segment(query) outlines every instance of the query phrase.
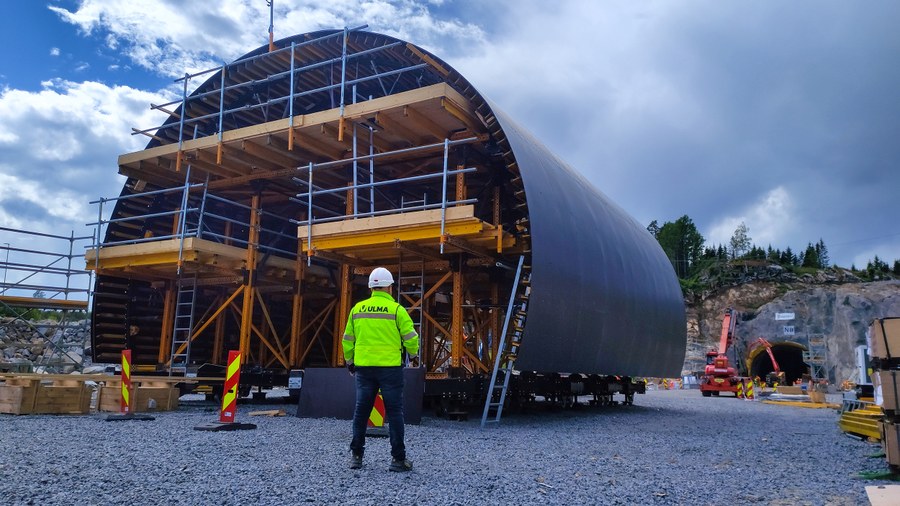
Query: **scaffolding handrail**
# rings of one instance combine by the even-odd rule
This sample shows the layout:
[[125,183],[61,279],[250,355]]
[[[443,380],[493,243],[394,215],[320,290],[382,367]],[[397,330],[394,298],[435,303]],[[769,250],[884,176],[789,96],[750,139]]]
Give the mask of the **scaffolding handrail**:
[[[444,177],[452,175],[469,173],[477,171],[473,166],[467,168],[450,170],[445,173],[437,173],[425,174],[398,179],[377,181],[373,183],[364,183],[353,186],[318,190],[313,190],[313,195],[321,195],[345,192],[349,189],[362,189],[372,187],[386,186],[391,185]],[[299,183],[306,184],[305,180],[294,177],[294,181]],[[308,192],[295,195],[298,198],[302,198],[307,196]]]
[[[241,88],[265,83],[281,79],[292,74],[297,74],[336,63],[342,60],[342,57],[336,57],[307,65],[290,70],[284,71],[269,75],[265,78],[246,81],[229,85],[205,92],[189,95],[189,101],[203,98],[215,95],[221,95],[222,91],[228,91]],[[352,59],[395,47],[401,45],[401,42],[396,42],[353,53],[347,55],[347,60]],[[181,103],[181,99],[157,105],[151,105],[151,109],[160,109]],[[232,63],[227,65],[218,67],[217,70],[233,65]],[[284,100],[291,97],[280,97],[279,100]],[[296,94],[292,94],[295,98],[302,95]],[[291,48],[287,47],[279,51],[287,50]],[[172,114],[178,117],[178,112]],[[376,74],[368,77],[375,78]]]
[[[92,240],[94,236],[76,236],[74,231],[67,236],[0,226],[0,230],[25,236],[25,240],[35,237],[47,238],[66,244],[55,251],[48,249],[27,248],[17,247],[8,242],[0,247],[0,251],[5,251],[5,256],[0,259],[0,266],[3,270],[3,277],[0,283],[0,295],[13,296],[25,296],[21,291],[34,292],[45,292],[51,299],[61,296],[65,300],[69,300],[69,294],[84,293],[90,300],[92,273],[84,269],[73,268],[73,259],[78,256],[74,252],[75,244],[88,240]],[[77,282],[77,286],[72,286],[73,276],[84,280],[83,275],[87,275],[86,287],[81,287],[82,281]],[[11,259],[10,253],[21,254],[19,258]],[[11,272],[14,280],[8,279]],[[42,257],[43,260],[38,261],[34,259]],[[14,291],[20,291],[17,295]]]
[[[74,236],[74,231],[72,236],[64,236],[34,231],[29,231],[0,226],[0,231],[6,231],[15,233],[52,238],[57,239],[78,241],[92,238],[90,236]],[[9,248],[15,251],[15,248]]]
[[[190,79],[216,71],[226,66],[247,63],[268,56],[280,53],[290,49],[286,46],[283,48],[233,61],[229,64],[201,71],[194,74],[186,74],[186,77]],[[296,44],[297,48],[332,38],[343,35],[345,31],[337,31],[331,34],[325,35]],[[347,29],[348,31],[353,32],[362,30],[369,27],[365,24],[356,27]],[[173,81],[177,83],[186,78],[184,76]]]
[[[286,96],[270,99],[264,102],[256,104],[248,104],[236,107],[186,119],[182,115],[178,115],[182,126],[186,126],[215,117],[219,117],[236,112],[252,110],[313,94],[329,91],[334,89],[394,75],[404,72],[415,70],[428,66],[428,64],[423,63],[379,73],[343,82],[323,86],[299,93],[295,93],[291,96]],[[165,124],[160,126],[141,130],[133,130],[132,135],[140,134],[175,126],[171,124]],[[241,83],[242,86],[258,84],[267,80],[256,80]],[[193,100],[195,96],[189,96],[185,102]],[[183,139],[179,142],[183,143]]]
[[[417,206],[400,208],[386,209],[378,211],[363,212],[351,215],[342,215],[331,218],[316,218],[313,224],[331,222],[364,217],[371,217],[394,213],[401,211],[405,212],[441,208],[442,202],[434,203]],[[446,206],[451,206],[473,204],[479,201],[475,198],[468,198],[470,199],[446,201]],[[305,226],[309,225],[309,220],[293,220],[292,218],[291,222],[300,226]],[[293,200],[299,202],[299,200],[291,198]]]
[[[249,217],[246,221],[219,213],[206,207],[206,200],[212,200],[248,212],[254,212],[252,207],[208,192],[207,183],[193,183],[191,184],[139,193],[108,199],[104,198],[91,202],[101,205],[106,202],[117,200],[127,197],[131,198],[168,193],[183,192],[181,199],[183,204],[187,201],[193,202],[192,206],[182,209],[134,215],[120,218],[100,219],[87,225],[100,227],[111,224],[138,221],[168,216],[176,216],[179,224],[176,231],[170,234],[158,235],[113,241],[105,241],[95,240],[84,248],[99,250],[107,247],[137,244],[174,239],[180,239],[180,249],[185,238],[213,238],[230,241],[247,246],[252,245],[249,241],[236,236],[227,236],[213,232],[209,226],[209,222],[221,221],[249,229],[250,225]],[[259,230],[268,234],[274,240],[283,239],[296,240],[296,236],[270,228],[259,226]],[[296,252],[277,248],[265,243],[254,243],[253,246],[261,250],[275,252],[292,257],[296,257]],[[258,209],[254,211],[285,224],[292,224],[293,221],[277,214]],[[201,188],[205,189],[198,201],[187,195],[191,189]],[[189,222],[188,217],[196,217],[196,228]],[[99,252],[96,261],[99,262]]]
[[[342,119],[346,103],[345,90],[347,86],[353,86],[357,84],[427,67],[429,63],[422,63],[382,72],[378,72],[373,66],[374,74],[347,80],[347,64],[349,60],[358,58],[403,45],[400,41],[384,44],[380,46],[348,53],[347,46],[349,33],[364,29],[368,25],[363,25],[354,28],[345,28],[341,31],[300,43],[294,43],[281,49],[246,58],[192,74],[186,72],[183,77],[176,79],[175,83],[183,81],[183,92],[181,100],[167,102],[159,105],[151,104],[151,110],[161,110],[178,119],[178,139],[179,149],[183,147],[185,126],[215,117],[219,117],[217,132],[220,140],[223,128],[223,121],[226,114],[266,107],[286,101],[290,102],[291,123],[293,123],[293,100],[311,94],[327,92],[336,88],[341,89],[339,107]],[[228,85],[225,84],[225,75],[229,67],[246,64],[256,60],[290,50],[290,70],[268,74],[264,79],[253,79]],[[228,109],[224,109],[224,95],[226,91],[268,83],[286,78],[290,80],[289,95],[271,99],[255,104],[250,104]],[[340,57],[334,57],[299,67],[294,66],[296,50],[312,43],[343,35],[342,53]],[[294,79],[299,74],[337,63],[341,62],[341,81],[336,83],[295,94]],[[221,80],[219,88],[191,95],[187,93],[188,83],[191,79],[221,70]],[[191,118],[186,118],[186,106],[192,101],[200,100],[213,95],[219,95],[219,111]],[[175,121],[155,127],[144,129],[132,128],[132,135],[142,134],[149,136],[151,132],[175,126]],[[180,112],[174,112],[165,108],[181,103]],[[353,100],[355,104],[357,95],[354,90]]]

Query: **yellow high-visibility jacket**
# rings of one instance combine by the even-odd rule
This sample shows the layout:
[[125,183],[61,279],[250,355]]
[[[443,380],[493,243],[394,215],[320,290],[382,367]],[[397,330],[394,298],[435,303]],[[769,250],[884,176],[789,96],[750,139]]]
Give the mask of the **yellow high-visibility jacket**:
[[401,351],[404,347],[410,356],[417,356],[419,347],[418,338],[413,322],[408,313],[389,293],[374,290],[371,297],[356,304],[350,312],[343,337],[342,344],[345,360],[357,366],[401,366]]

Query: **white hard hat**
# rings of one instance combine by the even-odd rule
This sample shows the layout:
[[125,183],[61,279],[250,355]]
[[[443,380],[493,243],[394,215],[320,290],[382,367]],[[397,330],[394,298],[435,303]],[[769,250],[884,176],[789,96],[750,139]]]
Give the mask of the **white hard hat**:
[[370,288],[391,286],[394,282],[391,272],[385,268],[381,267],[376,267],[369,275],[368,287]]

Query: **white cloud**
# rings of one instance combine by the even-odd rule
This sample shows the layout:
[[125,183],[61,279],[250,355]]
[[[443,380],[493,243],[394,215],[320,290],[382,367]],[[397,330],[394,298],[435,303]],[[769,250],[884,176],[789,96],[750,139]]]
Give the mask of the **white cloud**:
[[791,234],[796,229],[793,215],[795,206],[790,194],[784,187],[778,186],[768,192],[759,200],[746,209],[739,210],[737,214],[727,215],[713,222],[708,233],[704,234],[706,238],[708,246],[721,244],[727,246],[734,232],[743,221],[748,227],[752,243],[765,248],[770,244],[777,248],[781,245],[791,245],[795,240]]
[[87,203],[93,198],[118,194],[124,179],[117,175],[116,157],[123,153],[142,149],[148,139],[130,136],[130,126],[160,124],[164,118],[163,113],[149,111],[148,103],[161,100],[159,95],[122,86],[111,87],[97,82],[74,82],[55,79],[42,83],[43,89],[35,92],[4,88],[0,94],[0,222],[13,228],[25,226],[33,230],[52,231],[59,227],[70,230],[77,229],[96,216]]
[[60,49],[56,47],[52,47],[50,50],[50,55],[53,56],[59,56],[60,54]]
[[[151,10],[144,3],[127,0],[85,0],[72,10],[49,6],[63,20],[76,26],[85,33],[106,32],[105,38],[108,49],[121,52],[140,66],[166,76],[176,77],[218,66],[266,43],[268,36],[269,10],[265,2],[250,0],[224,0],[217,2],[157,2]],[[325,3],[309,0],[276,2],[275,37],[279,38],[315,30],[357,26],[366,22],[384,33],[412,39],[427,46],[477,39],[482,35],[480,28],[451,20],[438,20],[430,15],[427,6],[408,0],[374,0],[363,2],[352,0],[335,0]]]

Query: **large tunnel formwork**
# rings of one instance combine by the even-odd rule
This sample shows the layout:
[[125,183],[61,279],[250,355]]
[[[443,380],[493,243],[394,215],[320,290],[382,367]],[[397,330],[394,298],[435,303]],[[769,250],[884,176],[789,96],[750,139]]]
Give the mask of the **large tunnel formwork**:
[[[421,336],[423,360],[430,378],[488,375],[494,366],[519,257],[524,258],[523,285],[528,285],[527,318],[515,368],[526,371],[637,376],[673,376],[679,373],[685,350],[685,317],[679,284],[663,251],[645,229],[485,98],[467,80],[439,58],[414,45],[388,36],[355,29],[306,33],[278,41],[274,52],[264,46],[223,67],[186,77],[183,100],[156,107],[171,114],[164,125],[142,131],[152,138],[144,150],[119,157],[119,172],[128,178],[119,198],[101,200],[100,206],[114,206],[110,220],[101,220],[105,241],[86,254],[87,266],[97,272],[92,320],[95,361],[114,362],[123,348],[132,349],[136,367],[189,372],[207,364],[223,364],[228,349],[240,349],[256,370],[341,366],[340,339],[351,305],[366,295],[365,278],[374,266],[385,265],[397,276],[396,297],[409,309]],[[191,79],[206,80],[189,94]]]

